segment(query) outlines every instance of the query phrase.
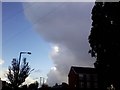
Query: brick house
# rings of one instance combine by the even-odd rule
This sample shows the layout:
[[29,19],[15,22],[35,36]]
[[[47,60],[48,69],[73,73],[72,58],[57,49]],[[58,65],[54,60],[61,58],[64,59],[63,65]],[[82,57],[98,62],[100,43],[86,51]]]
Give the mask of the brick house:
[[96,71],[95,68],[85,67],[80,67],[72,66],[69,72],[68,77],[68,83],[70,88],[74,90],[75,88],[78,89],[85,89],[87,90],[90,89],[88,90],[93,89],[97,89],[98,88],[98,84]]

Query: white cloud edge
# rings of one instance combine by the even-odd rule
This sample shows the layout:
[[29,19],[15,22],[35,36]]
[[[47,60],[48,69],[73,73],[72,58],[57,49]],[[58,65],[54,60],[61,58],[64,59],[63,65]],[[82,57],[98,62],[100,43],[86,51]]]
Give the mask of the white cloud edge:
[[4,60],[0,59],[0,65],[4,64]]
[[27,84],[28,85],[35,82],[36,81],[38,80],[34,80],[32,77],[28,76],[25,80],[26,81],[21,84],[23,85]]

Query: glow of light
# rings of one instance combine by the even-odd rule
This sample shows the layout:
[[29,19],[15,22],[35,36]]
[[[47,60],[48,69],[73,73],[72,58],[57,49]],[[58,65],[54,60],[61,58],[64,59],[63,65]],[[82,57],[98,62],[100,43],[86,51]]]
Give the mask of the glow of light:
[[56,67],[52,67],[51,70],[56,71]]
[[54,46],[53,48],[54,52],[58,53],[59,51],[59,47],[58,46]]

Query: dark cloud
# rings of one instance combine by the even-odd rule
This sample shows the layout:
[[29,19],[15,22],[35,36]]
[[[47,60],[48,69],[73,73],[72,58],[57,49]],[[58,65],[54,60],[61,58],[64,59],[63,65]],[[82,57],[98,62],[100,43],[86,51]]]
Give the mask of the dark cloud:
[[24,10],[25,14],[27,17],[32,23],[37,31],[41,36],[43,39],[50,43],[59,47],[59,51],[57,54],[55,51],[51,51],[51,57],[56,68],[56,70],[54,70],[52,69],[48,74],[48,83],[52,85],[57,82],[60,83],[62,82],[60,81],[67,81],[67,76],[71,65],[84,66],[90,66],[92,67],[94,62],[93,57],[92,59],[88,53],[89,49],[88,36],[90,31],[91,25],[91,11],[94,4],[95,3],[89,2],[90,3],[77,2],[72,3],[68,2],[70,3],[24,3]]

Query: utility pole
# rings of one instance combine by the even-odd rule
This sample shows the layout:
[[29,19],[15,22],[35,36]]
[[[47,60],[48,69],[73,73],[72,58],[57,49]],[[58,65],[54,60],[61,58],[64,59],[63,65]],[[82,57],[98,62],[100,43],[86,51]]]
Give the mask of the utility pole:
[[42,77],[40,77],[40,86],[41,88],[42,81]]
[[44,84],[44,80],[45,78],[43,76],[43,86]]

